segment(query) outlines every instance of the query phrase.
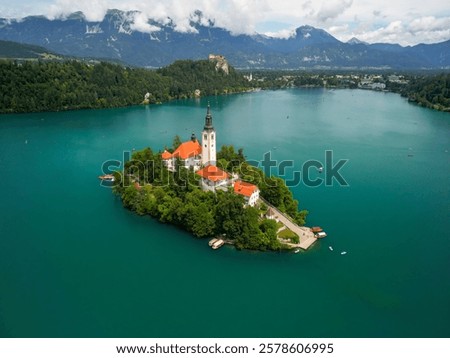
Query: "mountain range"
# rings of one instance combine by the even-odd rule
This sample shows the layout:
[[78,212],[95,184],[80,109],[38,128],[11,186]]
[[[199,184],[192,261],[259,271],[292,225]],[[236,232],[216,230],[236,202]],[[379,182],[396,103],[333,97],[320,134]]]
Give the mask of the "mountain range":
[[178,59],[205,59],[212,53],[224,55],[234,67],[243,68],[292,69],[305,68],[375,68],[408,69],[450,69],[450,40],[439,43],[403,47],[397,44],[389,44],[383,43],[369,44],[354,38],[346,43],[340,41],[325,31],[311,26],[300,26],[289,39],[274,38],[259,34],[251,35],[235,35],[226,29],[215,26],[213,22],[201,20],[201,12],[196,13],[196,21],[191,21],[192,32],[178,32],[173,21],[165,24],[150,20],[144,33],[134,21],[138,11],[109,10],[102,21],[96,22],[88,21],[82,12],[74,13],[65,18],[51,20],[42,16],[31,16],[20,20],[0,19],[0,39],[41,46],[52,52],[67,56],[113,59],[135,66],[146,67],[159,67],[167,65]]

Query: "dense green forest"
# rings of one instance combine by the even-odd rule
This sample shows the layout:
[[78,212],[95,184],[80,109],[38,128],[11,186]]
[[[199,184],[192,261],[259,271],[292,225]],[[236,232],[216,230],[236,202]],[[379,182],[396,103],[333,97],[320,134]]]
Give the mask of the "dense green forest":
[[[197,237],[211,237],[223,234],[228,240],[232,240],[238,249],[271,250],[279,250],[288,248],[277,239],[278,224],[273,220],[261,219],[261,214],[265,209],[250,207],[244,207],[244,201],[242,196],[234,194],[233,190],[213,192],[209,191],[203,192],[199,186],[199,178],[195,173],[180,166],[173,172],[168,171],[161,161],[161,152],[155,152],[148,148],[133,153],[132,159],[125,164],[123,172],[114,173],[116,180],[112,191],[121,196],[124,206],[142,215],[149,215],[165,223],[169,223],[180,227],[190,232]],[[271,202],[276,203],[279,208],[293,217],[300,224],[304,224],[307,211],[298,212],[298,202],[292,198],[292,194],[281,179],[269,178],[265,187],[262,181],[264,175],[259,169],[251,167],[246,163],[241,149],[237,154],[232,146],[222,148],[218,155],[219,161],[224,169],[233,169],[237,171],[242,164],[244,168],[241,174],[245,180],[250,180],[260,185],[261,193],[267,195],[266,199]]]
[[248,82],[231,67],[229,75],[220,70],[216,71],[214,62],[206,61],[178,61],[168,67],[156,71],[138,68],[124,67],[120,65],[103,62],[96,64],[89,64],[74,60],[65,62],[46,62],[36,61],[32,62],[0,61],[0,113],[8,113],[50,111],[77,109],[104,108],[128,106],[143,103],[146,96],[146,103],[159,103],[173,99],[193,97],[196,89],[200,90],[202,95],[212,95],[243,91],[248,88]]
[[411,102],[415,102],[422,106],[438,110],[450,112],[450,74],[439,74],[441,75],[429,76],[411,76],[407,85],[400,85],[390,84],[388,87],[389,90],[399,93],[403,96],[408,98]]
[[[421,73],[417,74],[405,73],[400,75],[401,81],[390,81],[391,72],[381,71],[370,74],[359,71],[343,71],[339,72],[323,71],[314,72],[296,71],[253,71],[251,81],[245,79],[244,75],[229,65],[229,75],[215,68],[216,63],[206,60],[202,61],[182,60],[166,67],[156,70],[126,67],[108,62],[90,63],[76,60],[60,61],[20,61],[0,60],[0,113],[12,113],[120,107],[145,103],[159,103],[175,99],[194,97],[197,89],[201,96],[217,95],[245,91],[256,88],[269,89],[300,87],[357,88],[364,82],[385,83],[385,90],[398,93],[423,106],[439,110],[450,111],[450,74]],[[26,47],[24,54],[42,51],[36,47]]]

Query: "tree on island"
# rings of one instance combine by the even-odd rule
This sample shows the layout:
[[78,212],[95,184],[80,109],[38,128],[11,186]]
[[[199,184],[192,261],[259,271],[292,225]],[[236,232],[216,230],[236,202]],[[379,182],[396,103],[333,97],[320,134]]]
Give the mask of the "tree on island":
[[[235,194],[233,190],[212,192],[202,190],[199,186],[199,177],[192,171],[178,165],[174,172],[168,171],[161,161],[161,153],[156,153],[148,148],[133,153],[131,160],[125,163],[123,172],[114,173],[116,180],[113,192],[121,196],[124,206],[140,215],[149,215],[164,223],[172,224],[181,227],[199,238],[223,235],[226,239],[234,241],[236,248],[241,249],[266,250],[278,250],[286,248],[277,238],[278,226],[274,220],[265,219],[261,220],[261,212],[259,208],[244,206],[243,196]],[[266,179],[269,183],[284,186],[280,189],[264,189],[271,195],[269,200],[280,204],[280,208],[298,222],[304,220],[303,212],[298,212],[297,203],[283,181],[265,177],[262,171],[245,163],[242,149],[236,153],[232,146],[225,146],[218,154],[218,158],[230,168],[237,172],[242,169],[246,176],[252,175],[254,182],[263,187]]]

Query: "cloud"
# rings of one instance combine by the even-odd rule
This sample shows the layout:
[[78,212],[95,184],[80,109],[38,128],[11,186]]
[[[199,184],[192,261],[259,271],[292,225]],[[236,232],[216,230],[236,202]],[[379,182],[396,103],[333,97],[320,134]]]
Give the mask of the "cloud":
[[108,2],[105,0],[79,0],[76,2],[68,0],[57,0],[55,4],[51,5],[47,14],[46,15],[51,19],[58,18],[65,15],[81,10],[85,16],[88,21],[100,21],[103,19],[106,12],[109,8]]
[[420,43],[433,43],[445,41],[450,39],[450,17],[437,18],[430,16],[415,19],[410,22],[404,22],[400,20],[396,20],[391,22],[385,26],[381,26],[375,29],[361,32],[353,32],[350,37],[354,36],[361,40],[371,43],[379,42],[390,43],[398,43],[402,45],[408,45]]
[[329,20],[334,19],[343,13],[352,6],[353,0],[331,0],[323,3],[316,15],[319,20],[323,22]]
[[275,38],[286,39],[293,37],[297,34],[296,33],[295,29],[290,29],[292,30],[287,29],[285,30],[281,30],[274,32],[264,32],[264,35]]
[[130,26],[132,30],[133,30],[146,33],[156,32],[161,30],[159,27],[149,24],[149,20],[147,16],[144,14],[139,12],[135,12],[132,20],[133,22],[131,26]]
[[[235,34],[254,34],[257,28],[261,33],[284,38],[289,37],[294,29],[305,24],[325,29],[340,40],[345,41],[354,36],[367,42],[397,42],[403,45],[444,41],[450,38],[449,8],[443,0],[428,0],[425,7],[422,0],[367,0],[363,1],[343,0],[159,0],[35,0],[17,0],[13,8],[8,0],[0,0],[0,16],[15,17],[43,14],[50,18],[57,18],[81,10],[89,21],[101,21],[108,9],[118,9],[126,11],[139,10],[134,14],[131,29],[144,32],[153,32],[159,29],[151,20],[161,24],[172,24],[177,32],[193,32],[197,31],[191,25],[192,20],[206,26],[212,23],[216,26],[225,28]],[[286,24],[285,29],[275,25],[281,23]]]

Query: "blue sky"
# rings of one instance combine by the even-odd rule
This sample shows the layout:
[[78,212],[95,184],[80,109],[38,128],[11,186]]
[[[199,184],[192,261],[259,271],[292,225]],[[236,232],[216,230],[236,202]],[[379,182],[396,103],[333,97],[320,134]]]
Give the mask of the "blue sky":
[[403,45],[413,45],[419,43],[432,43],[450,40],[450,8],[444,0],[376,0],[211,0],[59,0],[17,0],[13,1],[0,0],[0,17],[17,18],[33,15],[44,15],[50,18],[60,17],[79,10],[83,11],[88,19],[94,21],[100,21],[108,8],[114,8],[125,10],[138,10],[142,12],[135,20],[135,28],[142,31],[152,31],[156,30],[146,24],[149,18],[161,21],[171,18],[177,26],[177,31],[192,31],[189,25],[189,20],[196,9],[201,10],[207,19],[213,19],[216,25],[226,28],[235,33],[265,33],[272,36],[289,37],[295,28],[306,24],[324,29],[343,42],[353,37],[372,43],[377,42],[399,43]]

